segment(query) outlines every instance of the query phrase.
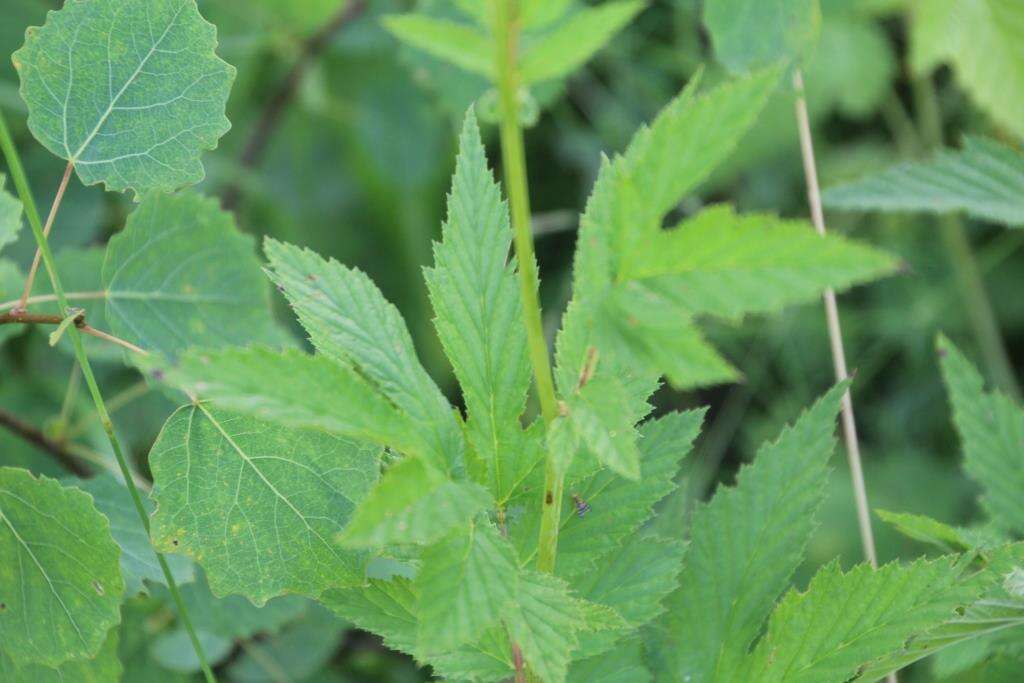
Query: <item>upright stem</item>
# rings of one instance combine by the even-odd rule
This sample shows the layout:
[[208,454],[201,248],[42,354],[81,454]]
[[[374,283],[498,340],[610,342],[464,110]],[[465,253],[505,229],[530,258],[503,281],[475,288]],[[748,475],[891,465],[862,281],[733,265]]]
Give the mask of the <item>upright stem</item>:
[[[500,118],[500,133],[505,186],[509,198],[523,309],[535,386],[543,418],[548,425],[559,416],[548,347],[544,334],[538,292],[539,281],[533,243],[523,136],[519,121],[519,93],[520,81],[517,62],[520,25],[518,0],[500,0],[496,5],[495,33],[497,46],[497,66]],[[555,468],[552,457],[548,453],[540,530],[537,566],[540,571],[550,572],[554,570],[564,481]]]
[[[74,166],[70,161],[66,167],[43,229],[43,236],[48,237],[52,228],[54,221],[70,179]],[[32,290],[33,285],[40,263],[41,249],[37,247],[24,287],[23,292],[14,311],[24,311]]]
[[[842,397],[841,414],[845,442],[854,491],[858,521],[864,555],[873,567],[877,567],[877,557],[864,478],[851,396],[848,388]],[[803,163],[813,224],[817,232],[824,237],[826,232],[803,81],[801,70],[795,69],[793,78],[796,95],[796,112]],[[848,375],[837,304],[834,291],[830,288],[824,292],[824,304],[836,379],[840,382],[847,380]]]
[[[67,299],[33,198],[18,154],[3,116],[0,111],[0,144],[48,273],[56,296],[61,317],[68,317]],[[68,330],[76,358],[111,446],[134,505],[148,537],[149,533],[149,519],[140,493],[135,483],[112,424],[84,347],[82,337],[78,328],[72,324]],[[216,679],[207,661],[169,567],[162,554],[155,553],[177,608],[180,619],[191,640],[207,682],[216,683]],[[52,223],[60,197],[55,201],[48,223]]]

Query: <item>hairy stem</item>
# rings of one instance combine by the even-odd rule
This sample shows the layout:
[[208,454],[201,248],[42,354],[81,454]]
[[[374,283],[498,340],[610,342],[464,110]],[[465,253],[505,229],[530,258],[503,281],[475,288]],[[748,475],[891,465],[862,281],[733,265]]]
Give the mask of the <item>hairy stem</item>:
[[[858,522],[864,555],[873,567],[877,567],[877,557],[863,471],[850,390],[846,389],[842,399],[841,414],[845,443],[854,491]],[[796,93],[796,111],[806,183],[813,224],[817,232],[824,236],[826,231],[803,82],[801,71],[797,69],[794,73],[794,85]],[[849,377],[847,368],[837,304],[834,291],[830,288],[825,291],[824,302],[835,375],[838,382],[846,381]]]
[[[18,154],[3,115],[0,111],[0,145],[49,276],[62,319],[67,317],[69,307],[52,252],[50,248]],[[75,355],[103,426],[138,515],[148,537],[149,533],[149,519],[140,493],[135,483],[120,443],[115,433],[83,343],[83,339],[79,329],[73,325],[67,329]],[[207,683],[215,683],[216,679],[207,661],[205,654],[196,634],[170,569],[163,555],[155,553],[177,608],[182,624],[189,636],[206,679]]]
[[[519,120],[519,95],[520,81],[517,62],[520,25],[518,0],[502,0],[496,4],[495,30],[497,55],[500,119],[500,134],[505,185],[509,199],[525,324],[535,387],[543,418],[548,425],[559,415],[548,348],[543,329],[538,290],[539,281],[533,244],[523,136]],[[555,563],[563,484],[563,477],[559,476],[549,453],[547,460],[537,566],[540,571],[553,572]]]
[[[70,161],[66,167],[48,215],[43,231],[43,235],[48,237],[52,228],[53,224],[69,182],[74,166]],[[41,259],[41,249],[37,248],[27,277],[22,295],[18,301],[15,311],[25,311],[26,303],[30,296],[34,281]]]

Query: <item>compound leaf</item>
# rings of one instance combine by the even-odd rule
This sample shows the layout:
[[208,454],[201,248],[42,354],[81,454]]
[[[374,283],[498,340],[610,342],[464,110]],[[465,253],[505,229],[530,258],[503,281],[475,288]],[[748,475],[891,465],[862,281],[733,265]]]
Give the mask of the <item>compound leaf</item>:
[[815,526],[814,515],[824,498],[827,481],[827,464],[834,446],[835,420],[845,385],[839,385],[823,397],[773,442],[761,448],[753,464],[740,470],[735,488],[721,488],[708,504],[700,506],[693,514],[690,540],[679,581],[680,589],[667,599],[668,612],[662,622],[667,642],[689,644],[684,648],[665,648],[679,676],[713,681],[743,658],[775,602],[803,558],[803,549]]
[[112,627],[120,622],[119,607],[125,589],[118,562],[119,550],[110,533],[109,522],[95,509],[91,497],[76,489],[62,487],[57,481],[43,477],[37,478],[24,469],[0,468],[0,557],[5,558],[0,566],[0,649],[16,667],[30,664],[57,667],[69,661],[91,658],[99,653]]
[[929,161],[901,164],[847,184],[831,188],[824,193],[823,200],[830,207],[855,210],[911,211],[945,212],[963,211],[973,218],[1000,223],[1013,227],[1024,227],[1024,155],[994,140],[967,136],[962,151],[942,151]]
[[526,570],[520,575],[516,598],[504,616],[509,634],[521,649],[524,660],[533,672],[546,682],[551,683],[565,680],[571,652],[577,645],[582,611],[581,602],[570,594],[566,584],[554,576]]
[[231,215],[221,210],[216,200],[191,193],[164,195],[148,193],[130,216],[124,231],[114,236],[108,244],[102,277],[106,295],[106,317],[113,333],[145,348],[175,358],[189,346],[215,347],[248,343],[276,343],[283,340],[270,311],[269,288],[253,249],[252,239],[238,232]]
[[29,108],[29,127],[37,139],[53,153],[73,163],[82,182],[88,185],[103,182],[112,191],[134,190],[137,194],[150,190],[170,191],[202,180],[204,173],[200,158],[202,151],[212,149],[231,126],[223,113],[236,70],[214,54],[217,30],[200,16],[195,0],[72,0],[57,11],[49,12],[44,26],[26,31],[26,43],[12,58],[21,78],[21,94]]
[[997,391],[986,393],[982,377],[961,352],[946,337],[940,337],[937,342],[943,374],[952,405],[954,422],[962,442],[965,471],[983,487],[982,505],[998,527],[1016,534],[1024,533],[1024,498],[1020,494],[1024,481],[1024,410],[1008,397]]
[[640,478],[640,453],[637,443],[637,432],[634,426],[625,386],[615,376],[599,374],[590,379],[581,389],[567,400],[570,422],[579,439],[599,461],[622,476],[635,480]]
[[411,654],[415,652],[417,633],[416,597],[410,580],[402,578],[395,578],[391,580],[370,580],[366,586],[357,588],[331,588],[320,597],[320,602],[340,616],[360,628],[380,635],[388,647]]
[[317,431],[286,428],[200,404],[182,407],[169,418],[149,456],[154,478],[154,498],[158,506],[152,520],[152,539],[157,550],[189,554],[205,568],[214,594],[240,593],[260,605],[273,596],[291,592],[315,596],[330,585],[358,584],[364,580],[365,558],[338,545],[336,537],[376,479],[378,449]]

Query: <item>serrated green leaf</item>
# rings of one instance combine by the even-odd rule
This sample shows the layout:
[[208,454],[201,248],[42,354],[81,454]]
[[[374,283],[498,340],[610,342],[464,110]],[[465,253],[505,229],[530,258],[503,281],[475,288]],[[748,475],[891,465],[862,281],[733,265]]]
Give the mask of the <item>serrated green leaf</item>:
[[345,627],[344,622],[322,607],[314,606],[306,617],[288,626],[278,634],[261,641],[250,643],[238,659],[232,662],[228,669],[230,680],[242,683],[278,683],[281,679],[277,672],[285,672],[291,680],[305,680],[317,672],[334,655]]
[[217,30],[200,16],[195,0],[75,0],[48,14],[44,26],[26,31],[26,44],[11,57],[21,77],[21,94],[29,109],[28,125],[37,139],[52,153],[74,164],[81,181],[87,185],[103,182],[112,191],[134,190],[138,194],[151,189],[169,191],[200,181],[204,176],[200,154],[214,147],[231,126],[223,112],[236,70],[214,54]]
[[484,462],[488,485],[498,501],[507,497],[529,471],[530,459],[522,456],[524,439],[519,421],[525,407],[530,375],[519,288],[515,278],[515,264],[508,259],[511,240],[508,211],[489,169],[473,110],[466,117],[460,138],[460,149],[448,202],[448,217],[442,227],[442,240],[434,246],[434,266],[425,270],[425,277],[435,314],[435,327],[461,387],[467,411],[466,433],[477,457]]
[[[101,474],[85,480],[69,480],[65,482],[90,494],[98,511],[109,519],[111,535],[121,548],[120,566],[125,582],[125,593],[128,598],[148,591],[147,583],[166,585],[166,580],[150,542],[150,538],[139,519],[138,514],[127,488],[110,474]],[[166,560],[176,581],[181,585],[193,580],[193,565],[186,557],[168,556]],[[149,497],[143,495],[143,504],[151,514],[155,507]]]
[[931,630],[954,615],[954,610],[969,599],[971,591],[957,583],[959,569],[954,558],[941,558],[933,561],[920,561],[904,566],[894,562],[875,570],[864,563],[844,574],[836,563],[831,563],[818,572],[804,593],[792,591],[782,600],[770,619],[767,631],[736,680],[757,680],[766,683],[840,683],[853,677],[862,665],[900,649],[909,637]]
[[318,352],[346,366],[350,366],[372,382],[417,424],[419,432],[431,435],[425,438],[430,448],[425,454],[437,468],[462,470],[463,438],[452,407],[419,362],[408,330],[398,310],[386,300],[373,282],[362,272],[322,258],[312,251],[268,239],[265,243],[265,250],[273,270],[272,276],[294,309]]
[[230,214],[221,211],[216,200],[189,193],[174,195],[147,194],[129,218],[124,231],[110,239],[102,275],[106,298],[106,316],[112,333],[148,350],[157,351],[173,359],[190,346],[213,347],[250,343],[277,343],[284,340],[270,312],[269,288],[254,252],[252,238],[239,233]]
[[205,568],[213,591],[219,595],[239,593],[260,604],[272,597],[290,592],[314,596],[331,585],[358,584],[364,580],[365,557],[340,547],[335,538],[376,479],[379,449],[312,430],[290,429],[201,404],[181,408],[168,419],[148,458],[154,477],[153,497],[158,507],[152,519],[152,539],[157,550],[188,554]]
[[4,189],[6,177],[0,172],[0,251],[16,239],[22,225],[22,206],[19,200]]
[[293,349],[282,352],[260,347],[208,351],[195,350],[187,352],[174,369],[158,363],[152,372],[172,385],[213,401],[224,408],[254,415],[262,419],[302,428],[322,429],[358,440],[387,445],[402,452],[421,453],[424,447],[412,421],[398,410],[352,369],[342,366],[322,356],[312,356]]
[[441,538],[452,528],[466,523],[477,514],[493,505],[493,499],[485,488],[468,481],[454,481],[417,458],[406,458],[389,468],[356,511],[344,531],[341,539],[344,544],[354,547],[370,547],[401,543],[431,543]]
[[452,63],[463,69],[493,79],[495,72],[495,49],[489,37],[481,31],[479,27],[446,19],[436,18],[418,14],[392,15],[382,18],[383,25],[400,40],[433,56]]
[[1008,397],[997,391],[985,393],[983,378],[961,352],[948,339],[940,336],[937,342],[942,372],[953,409],[953,418],[962,443],[965,471],[983,487],[982,505],[998,527],[1019,534],[1024,532],[1024,497],[1020,495],[1024,485],[1024,411]]
[[997,123],[1020,138],[1024,138],[1024,121],[1020,116],[1024,103],[1024,29],[1024,6],[1016,0],[974,0],[968,3],[957,0],[930,0],[912,4],[910,65],[916,73],[923,76],[943,62],[951,63],[958,82]]
[[635,638],[622,643],[617,644],[614,649],[600,655],[573,662],[569,670],[567,679],[569,683],[651,683],[654,679],[646,664],[646,659],[642,642]]
[[360,628],[380,635],[388,647],[411,654],[415,652],[417,634],[416,597],[410,580],[402,578],[396,578],[388,581],[370,580],[366,586],[358,588],[330,589],[320,597],[320,602],[340,616]]
[[679,580],[680,589],[666,600],[667,612],[661,623],[667,643],[687,643],[687,647],[668,648],[666,652],[678,677],[714,681],[735,668],[744,657],[770,611],[803,558],[804,548],[815,526],[814,516],[825,495],[828,462],[834,447],[835,421],[845,384],[831,390],[774,441],[761,447],[753,464],[740,470],[735,487],[720,489],[710,502],[693,511],[689,544]]
[[613,376],[599,373],[588,381],[580,390],[567,400],[569,412],[568,418],[578,438],[600,462],[624,477],[635,480],[640,478],[640,453],[637,443],[637,436],[628,402],[628,394],[622,382]]
[[18,667],[34,663],[55,668],[69,661],[94,657],[101,649],[111,628],[120,621],[119,607],[124,590],[118,559],[119,549],[111,536],[108,521],[96,510],[89,495],[75,489],[64,488],[54,480],[43,477],[37,478],[24,469],[0,468],[0,557],[6,558],[0,565],[0,650]]
[[704,22],[709,30],[717,59],[734,73],[741,73],[784,60],[789,61],[804,59],[812,52],[819,36],[821,16],[818,0],[706,0],[704,4]]
[[482,520],[470,525],[469,531],[458,529],[446,538],[425,549],[421,558],[421,567],[414,583],[417,595],[418,629],[418,650],[427,653],[448,651],[461,644],[476,640],[483,631],[495,624],[506,604],[515,597],[518,566],[512,547],[488,521]]
[[511,638],[519,645],[525,662],[542,681],[554,683],[565,679],[570,659],[570,653],[577,643],[577,632],[580,627],[581,606],[579,602],[571,596],[565,583],[552,575],[528,571],[520,574],[516,599],[504,616]]
[[907,537],[936,546],[944,552],[964,552],[979,548],[991,547],[1006,542],[994,533],[981,529],[972,529],[951,526],[926,516],[907,513],[899,513],[882,510],[875,510],[876,515],[882,520]]
[[55,668],[32,664],[18,667],[12,661],[4,652],[0,650],[0,678],[7,683],[63,683],[70,681],[77,683],[115,683],[121,680],[122,666],[118,658],[118,629],[111,630],[98,654],[90,659],[78,659],[69,661]]
[[525,44],[520,59],[520,74],[524,85],[568,76],[584,64],[645,7],[644,0],[616,0],[591,7],[584,6],[570,13],[555,25],[533,36]]
[[1013,227],[1024,227],[1024,155],[996,141],[984,138],[966,137],[962,151],[942,151],[928,162],[901,164],[849,183],[828,189],[823,195],[824,204],[834,208],[860,210],[950,212],[963,211],[973,218],[1000,223]]

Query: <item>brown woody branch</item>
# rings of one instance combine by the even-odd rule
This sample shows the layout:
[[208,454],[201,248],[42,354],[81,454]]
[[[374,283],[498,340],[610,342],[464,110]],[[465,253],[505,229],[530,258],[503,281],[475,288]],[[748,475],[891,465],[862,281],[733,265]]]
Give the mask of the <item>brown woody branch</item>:
[[88,476],[90,472],[63,444],[51,438],[38,428],[5,411],[0,410],[0,424],[11,432],[50,454],[71,472],[80,477]]
[[[0,325],[9,324],[28,324],[59,325],[64,321],[60,315],[37,314],[16,310],[0,313]],[[134,344],[118,337],[92,327],[86,323],[84,311],[75,317],[74,323],[80,332],[115,344],[141,355],[147,355],[148,352]]]

